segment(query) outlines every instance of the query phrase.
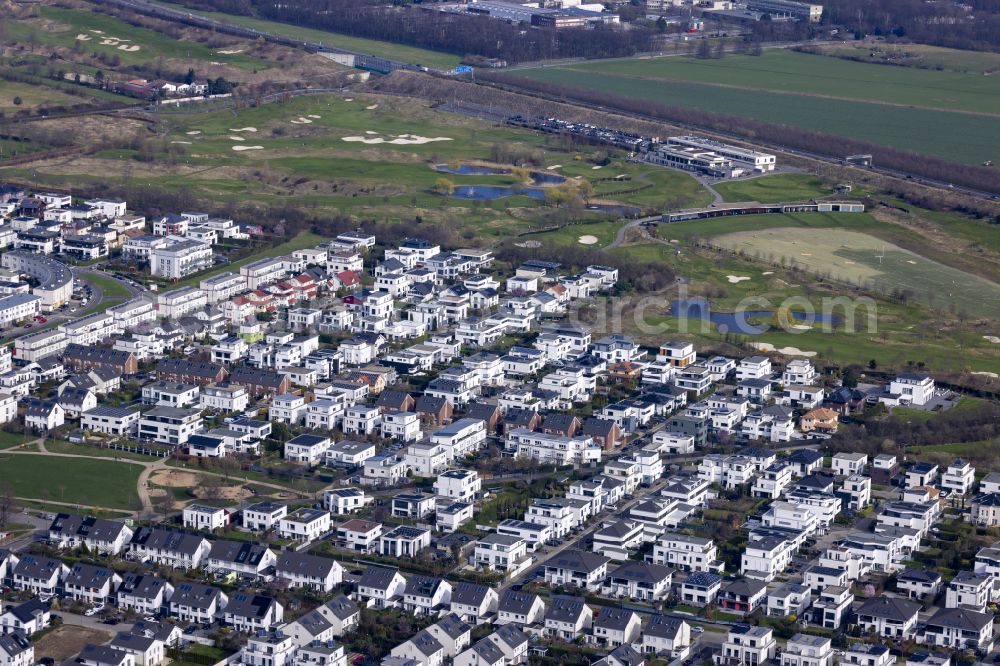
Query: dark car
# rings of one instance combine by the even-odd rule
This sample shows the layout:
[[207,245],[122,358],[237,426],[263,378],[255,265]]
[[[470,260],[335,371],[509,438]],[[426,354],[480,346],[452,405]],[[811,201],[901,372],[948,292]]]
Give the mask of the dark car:
[[197,629],[197,625],[191,625],[184,630],[183,633],[187,635],[190,635],[195,633]]

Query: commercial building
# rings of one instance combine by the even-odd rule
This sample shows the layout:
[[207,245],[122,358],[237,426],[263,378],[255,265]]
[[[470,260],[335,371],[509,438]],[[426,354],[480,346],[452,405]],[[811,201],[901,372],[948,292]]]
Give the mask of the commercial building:
[[[764,172],[773,171],[776,165],[776,155],[759,152],[755,150],[727,144],[703,137],[686,135],[670,137],[665,141],[668,145],[685,147],[712,152],[739,165],[751,168],[754,172]],[[771,0],[780,3],[784,0]],[[790,4],[801,4],[799,3],[786,3]],[[761,0],[765,2],[770,0]]]
[[747,0],[746,5],[749,10],[767,14],[774,18],[792,18],[817,23],[822,19],[823,5],[785,0]]

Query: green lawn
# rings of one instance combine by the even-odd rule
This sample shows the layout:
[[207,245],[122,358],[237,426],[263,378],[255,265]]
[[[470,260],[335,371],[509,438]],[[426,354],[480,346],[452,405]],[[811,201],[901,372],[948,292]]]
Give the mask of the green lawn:
[[77,503],[115,509],[137,509],[139,502],[136,491],[138,478],[142,469],[139,465],[120,462],[51,456],[7,454],[0,457],[0,475],[10,480],[15,496],[55,502]]
[[713,186],[727,202],[744,202],[777,203],[806,201],[815,198],[829,195],[834,193],[816,177],[809,174],[780,174],[752,178],[747,180],[723,182]]
[[13,433],[0,431],[0,450],[11,448],[17,446],[33,439],[33,437],[18,433]]
[[[622,223],[615,221],[584,224],[572,224],[551,232],[545,232],[530,236],[541,241],[549,241],[564,245],[570,245],[582,248],[601,248],[611,243]],[[598,239],[596,243],[588,244],[581,243],[580,239],[586,236],[592,236]]]
[[45,29],[38,23],[25,20],[8,22],[8,37],[16,42],[31,44],[32,40],[43,45],[73,48],[78,41],[86,52],[117,56],[123,65],[154,63],[159,58],[194,60],[223,63],[244,69],[261,69],[274,65],[268,61],[241,54],[223,54],[197,42],[175,39],[157,31],[132,25],[112,16],[90,11],[41,5],[37,8],[40,17],[52,22]]
[[159,458],[144,455],[87,445],[77,444],[63,440],[48,439],[45,445],[48,451],[54,453],[61,453],[98,458],[123,459],[147,462],[158,460]]
[[83,272],[83,280],[92,284],[97,287],[102,291],[105,301],[111,301],[118,300],[123,301],[128,300],[131,296],[131,292],[122,284],[119,281],[101,274],[90,272]]
[[518,71],[518,75],[587,90],[597,89],[620,96],[799,127],[974,164],[1000,159],[1000,123],[995,115],[1000,107],[1000,87],[993,77],[871,65],[824,57],[772,50],[762,57],[734,56],[708,61],[684,58],[608,62]]
[[[458,65],[462,58],[452,54],[382,41],[355,37],[326,31],[266,20],[217,12],[198,11],[191,13],[227,23],[242,26],[276,35],[307,41],[319,42],[329,47],[343,49],[411,63],[433,68],[449,69]],[[153,2],[177,8],[173,3],[163,2]]]

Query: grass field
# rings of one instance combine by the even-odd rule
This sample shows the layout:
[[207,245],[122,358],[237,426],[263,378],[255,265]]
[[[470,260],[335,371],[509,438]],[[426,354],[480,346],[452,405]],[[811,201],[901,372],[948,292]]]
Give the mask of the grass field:
[[[458,65],[462,58],[452,54],[382,41],[355,37],[326,31],[277,22],[216,12],[199,11],[190,13],[224,22],[298,40],[318,42],[332,48],[339,48],[433,68],[449,69]],[[176,4],[157,1],[153,3],[176,8]]]
[[810,129],[974,164],[989,160],[1000,160],[1000,123],[995,115],[1000,107],[1000,79],[978,75],[881,66],[772,49],[762,57],[734,56],[708,61],[682,57],[583,64],[518,71],[519,75],[583,89],[599,89],[613,94]]
[[0,474],[9,480],[16,496],[46,501],[75,503],[105,507],[113,509],[136,509],[138,504],[137,481],[142,468],[134,464],[102,460],[51,456],[6,454],[0,457]]
[[848,56],[854,58],[862,58],[867,62],[896,66],[920,68],[943,69],[960,72],[983,73],[994,70],[1000,66],[1000,54],[977,51],[969,51],[919,44],[854,44],[846,43],[819,47],[823,53],[838,56]]
[[122,284],[118,280],[96,273],[83,271],[82,276],[83,281],[90,283],[100,289],[104,297],[104,302],[113,301],[124,301],[130,298],[131,292]]
[[33,439],[32,437],[18,433],[0,432],[0,450],[11,448],[17,446]]
[[[0,86],[0,110],[8,113],[23,109],[31,109],[44,105],[71,105],[85,102],[86,98],[72,96],[54,88],[38,86],[19,82],[4,81]],[[20,104],[15,103],[16,99],[20,99]]]
[[728,202],[746,202],[775,203],[803,201],[832,194],[832,190],[824,185],[817,177],[807,174],[777,174],[779,175],[763,176],[740,181],[721,182],[712,187]]
[[52,453],[61,453],[98,458],[121,459],[133,460],[143,462],[157,461],[159,458],[128,452],[77,444],[63,440],[48,439],[45,444],[46,450]]
[[765,230],[737,232],[716,237],[712,241],[720,246],[768,261],[799,266],[812,273],[830,277],[844,283],[862,285],[888,294],[897,290],[911,293],[913,298],[941,312],[962,313],[966,316],[1000,319],[1000,285],[928,259],[866,234],[840,229],[830,229],[818,234],[813,230],[790,228],[772,228]]
[[131,25],[114,17],[94,12],[38,5],[38,18],[8,22],[8,38],[21,43],[73,48],[78,41],[84,51],[118,56],[123,65],[154,63],[159,58],[203,61],[207,65],[213,61],[244,69],[263,69],[273,65],[267,61],[242,54],[225,54],[197,42],[175,39],[156,31]]

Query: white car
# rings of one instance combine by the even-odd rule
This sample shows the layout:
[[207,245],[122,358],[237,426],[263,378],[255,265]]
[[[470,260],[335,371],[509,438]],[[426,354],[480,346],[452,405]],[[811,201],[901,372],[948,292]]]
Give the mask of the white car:
[[97,605],[85,611],[85,616],[94,616],[100,612],[104,609],[104,605]]
[[701,626],[696,625],[691,628],[692,633],[700,634],[704,632],[704,628]]

